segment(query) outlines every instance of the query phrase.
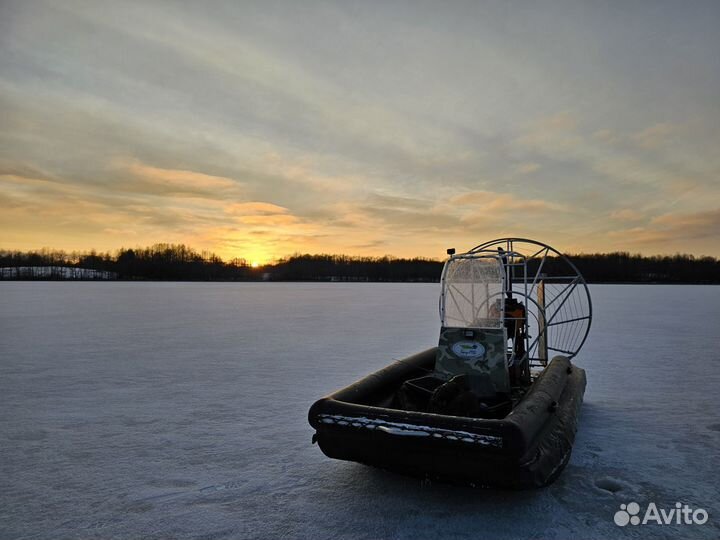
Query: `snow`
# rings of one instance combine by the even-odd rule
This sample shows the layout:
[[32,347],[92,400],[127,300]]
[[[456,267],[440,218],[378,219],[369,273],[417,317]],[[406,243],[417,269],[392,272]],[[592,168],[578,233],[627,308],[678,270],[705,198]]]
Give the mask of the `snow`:
[[[438,335],[437,284],[1,282],[0,295],[0,538],[198,538],[399,538],[715,538],[719,537],[720,381],[720,286],[593,286],[594,319],[590,337],[576,362],[587,370],[588,387],[571,462],[555,484],[543,490],[517,492],[477,490],[420,481],[325,457],[312,441],[306,414],[313,401],[397,359],[434,345]],[[673,508],[677,501],[708,510],[706,525],[615,525],[612,518],[622,502]]]
[[0,279],[61,279],[84,280],[112,280],[117,279],[117,273],[115,272],[83,268],[62,266],[20,266],[18,267],[0,267]]

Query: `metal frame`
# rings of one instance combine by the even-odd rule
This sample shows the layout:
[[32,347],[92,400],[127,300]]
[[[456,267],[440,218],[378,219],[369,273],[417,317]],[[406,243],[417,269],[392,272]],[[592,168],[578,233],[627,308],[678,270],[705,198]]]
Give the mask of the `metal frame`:
[[[493,258],[502,266],[502,313],[505,314],[505,298],[507,293],[521,297],[526,307],[525,355],[521,358],[514,358],[512,350],[508,349],[507,358],[508,366],[529,359],[530,366],[544,368],[548,359],[548,353],[537,354],[544,341],[547,350],[561,353],[571,358],[577,354],[587,340],[592,320],[592,303],[587,284],[575,265],[564,255],[547,244],[524,238],[502,238],[483,243],[464,253],[451,255],[444,267],[441,277],[441,292],[439,303],[441,321],[445,321],[445,311],[447,274],[451,261],[461,259]],[[548,258],[555,258],[562,270],[559,275],[543,273]],[[540,285],[544,291],[544,305],[540,305],[534,297]],[[529,336],[530,316],[538,332],[538,336]],[[540,260],[533,274],[529,276],[529,263]],[[553,288],[564,285],[558,292]],[[586,320],[588,324],[574,324]]]

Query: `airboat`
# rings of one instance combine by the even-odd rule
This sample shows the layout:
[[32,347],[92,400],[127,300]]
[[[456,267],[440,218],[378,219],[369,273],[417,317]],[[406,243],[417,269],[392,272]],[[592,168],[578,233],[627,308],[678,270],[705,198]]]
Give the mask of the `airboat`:
[[327,457],[353,461],[425,479],[461,483],[482,487],[526,488],[544,486],[554,481],[569,461],[586,383],[585,371],[571,362],[587,339],[592,319],[592,306],[588,287],[572,261],[549,245],[528,239],[504,238],[487,242],[461,254],[450,248],[442,271],[439,307],[441,328],[438,346],[400,360],[314,403],[309,412],[309,421],[315,432],[312,439]]

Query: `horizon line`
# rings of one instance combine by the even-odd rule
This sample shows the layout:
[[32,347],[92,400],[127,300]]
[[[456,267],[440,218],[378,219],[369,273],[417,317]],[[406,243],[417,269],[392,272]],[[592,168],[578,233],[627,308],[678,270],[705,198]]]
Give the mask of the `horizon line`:
[[[371,259],[420,260],[442,262],[448,257],[432,257],[421,255],[406,256],[402,257],[387,253],[374,255],[365,255],[346,253],[318,252],[297,252],[269,258],[264,261],[242,256],[225,257],[210,249],[200,249],[184,243],[158,242],[149,245],[129,247],[122,246],[118,248],[103,250],[92,248],[80,250],[70,250],[45,246],[39,248],[23,249],[11,249],[0,246],[0,253],[13,252],[27,254],[47,252],[70,254],[87,255],[94,253],[98,255],[117,255],[123,251],[138,250],[145,250],[163,246],[170,247],[183,247],[201,256],[206,255],[217,257],[223,262],[227,262],[238,259],[254,265],[267,266],[295,257],[309,256],[344,257],[355,259]],[[720,256],[687,252],[659,253],[645,254],[638,251],[633,252],[628,250],[598,251],[589,252],[585,251],[575,252],[557,250],[569,258],[580,256],[607,255],[621,254],[633,257],[651,258],[662,257],[691,257],[695,259],[711,259],[720,260]]]

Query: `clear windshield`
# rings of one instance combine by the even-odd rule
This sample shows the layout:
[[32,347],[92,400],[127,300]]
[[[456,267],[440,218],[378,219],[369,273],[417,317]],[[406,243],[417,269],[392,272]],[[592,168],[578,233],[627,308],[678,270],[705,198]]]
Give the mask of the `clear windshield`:
[[502,264],[497,257],[456,257],[447,261],[443,274],[441,303],[440,308],[442,326],[447,327],[484,328],[502,328],[504,307],[503,282],[504,274]]

